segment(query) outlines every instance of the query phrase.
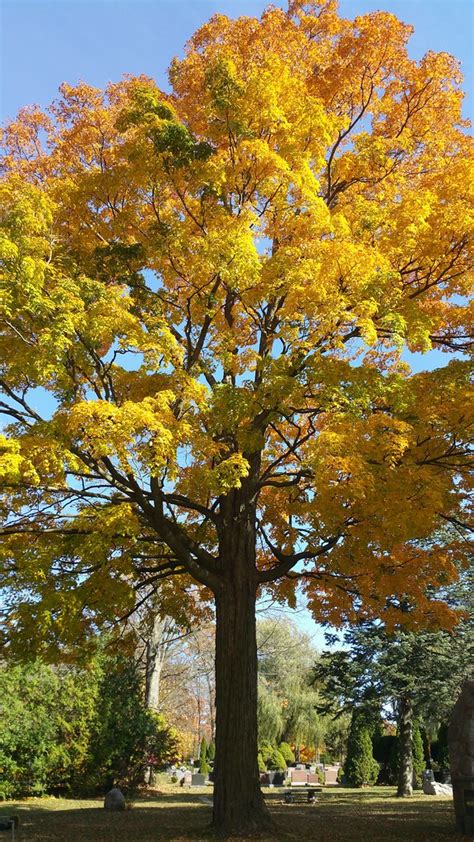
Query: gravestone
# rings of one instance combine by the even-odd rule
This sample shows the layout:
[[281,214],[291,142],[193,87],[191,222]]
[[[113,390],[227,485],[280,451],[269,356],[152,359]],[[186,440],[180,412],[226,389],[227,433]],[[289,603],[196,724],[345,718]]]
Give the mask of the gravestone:
[[324,771],[325,781],[325,785],[334,785],[338,783],[338,773],[339,767],[333,766],[326,766]]
[[193,773],[192,776],[191,785],[194,786],[205,786],[206,784],[206,775],[205,775],[201,773]]
[[179,782],[181,787],[187,786],[191,786],[192,782],[192,773],[187,770],[183,772],[183,776],[180,780]]
[[306,769],[300,769],[292,769],[290,773],[291,786],[305,786],[307,783],[307,773]]
[[456,824],[461,833],[468,835],[474,834],[474,680],[465,681],[460,695],[453,709],[450,721],[448,736],[451,776]]
[[311,772],[311,771],[307,773],[307,783],[310,785],[314,785],[319,784],[319,778],[316,772]]
[[125,810],[126,806],[124,795],[118,787],[113,787],[106,795],[104,801],[104,808],[107,809],[117,811]]
[[434,781],[423,779],[423,783],[422,788],[424,794],[438,796],[452,796],[453,792],[453,787],[449,784],[445,784]]

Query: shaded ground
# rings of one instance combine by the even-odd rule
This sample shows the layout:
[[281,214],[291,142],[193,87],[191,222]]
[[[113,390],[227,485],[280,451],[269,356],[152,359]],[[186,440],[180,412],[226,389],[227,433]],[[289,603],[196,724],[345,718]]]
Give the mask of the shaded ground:
[[[265,793],[278,829],[272,837],[266,837],[265,842],[381,842],[436,842],[441,839],[456,842],[472,842],[467,838],[456,833],[451,799],[418,795],[406,800],[395,799],[393,788],[376,788],[361,790],[334,788],[323,792],[316,805],[283,805],[281,790],[267,789]],[[90,800],[36,799],[0,805],[0,815],[15,813],[21,818],[17,837],[18,842],[163,842],[187,842],[191,840],[212,840],[212,836],[206,828],[210,820],[211,808],[199,799],[213,797],[210,787],[184,791],[175,786],[164,786],[161,794],[135,801],[130,810],[118,814],[103,810],[102,801]],[[1,834],[0,839],[8,840],[8,835]]]

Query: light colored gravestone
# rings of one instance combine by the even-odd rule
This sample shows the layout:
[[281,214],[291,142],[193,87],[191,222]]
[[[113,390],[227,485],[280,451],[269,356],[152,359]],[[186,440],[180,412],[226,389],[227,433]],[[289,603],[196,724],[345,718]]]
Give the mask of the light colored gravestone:
[[104,808],[106,809],[118,811],[125,810],[126,804],[124,796],[120,789],[115,787],[106,794],[104,801]]
[[424,778],[422,788],[424,794],[438,796],[452,796],[453,792],[453,787],[449,784],[444,784],[426,779]]
[[334,785],[338,783],[337,777],[338,777],[338,767],[334,766],[326,766],[324,771],[325,779],[325,785]]
[[451,775],[456,823],[459,830],[466,835],[474,834],[474,680],[465,681],[460,695],[454,707],[451,717],[448,735]]
[[192,774],[192,786],[205,786],[206,784],[206,778],[207,776],[201,773],[194,773],[196,774]]

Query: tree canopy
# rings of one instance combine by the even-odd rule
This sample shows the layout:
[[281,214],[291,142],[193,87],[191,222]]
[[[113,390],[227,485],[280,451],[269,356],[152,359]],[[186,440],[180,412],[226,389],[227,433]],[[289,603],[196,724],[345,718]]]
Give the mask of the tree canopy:
[[[244,483],[258,503],[258,581],[275,580],[303,563],[309,602],[319,619],[353,618],[354,603],[370,615],[410,597],[426,614],[425,583],[453,575],[452,556],[460,548],[413,550],[412,540],[431,532],[441,517],[457,517],[464,500],[468,413],[466,364],[458,359],[440,371],[411,375],[399,350],[464,349],[468,341],[466,295],[471,276],[472,190],[470,141],[463,131],[459,67],[450,55],[429,53],[418,63],[408,58],[405,45],[412,29],[385,12],[348,21],[338,18],[334,3],[295,4],[287,12],[270,8],[261,19],[215,17],[191,39],[185,58],[170,67],[171,93],[163,92],[148,78],[128,78],[103,92],[86,85],[62,85],[60,98],[46,114],[30,106],[6,130],[2,190],[2,408],[12,422],[2,442],[2,474],[12,518],[6,520],[2,553],[5,583],[34,595],[34,604],[14,615],[16,634],[34,619],[45,637],[80,613],[113,614],[134,604],[130,585],[138,577],[152,583],[169,574],[188,574],[215,589],[221,572],[216,554],[224,501]],[[33,395],[40,388],[55,397],[55,411],[42,418]],[[288,579],[276,588],[288,598]]]
[[[255,593],[264,586],[292,605],[299,583],[317,620],[335,623],[382,616],[385,623],[453,623],[453,612],[426,589],[453,580],[464,545],[457,539],[423,548],[420,542],[447,520],[462,526],[466,507],[470,412],[468,362],[458,358],[436,371],[412,374],[401,351],[468,351],[471,320],[466,300],[472,276],[472,147],[461,116],[461,73],[454,57],[429,51],[419,62],[409,57],[406,44],[412,30],[390,13],[376,12],[347,21],[338,15],[335,0],[291,1],[287,12],[270,6],[260,18],[215,16],[191,38],[183,58],[172,63],[166,92],[147,77],[127,77],[101,91],[86,84],[62,85],[60,98],[46,111],[27,106],[5,130],[2,185],[1,408],[9,421],[1,439],[0,467],[4,491],[1,560],[8,646],[19,651],[75,643],[97,625],[131,613],[161,583],[176,605],[193,581],[217,598],[217,663],[228,679],[235,670],[236,704],[248,697],[256,708]],[[227,684],[219,708],[232,704]],[[241,666],[250,657],[254,666],[248,676]],[[216,768],[223,766],[217,735]]]

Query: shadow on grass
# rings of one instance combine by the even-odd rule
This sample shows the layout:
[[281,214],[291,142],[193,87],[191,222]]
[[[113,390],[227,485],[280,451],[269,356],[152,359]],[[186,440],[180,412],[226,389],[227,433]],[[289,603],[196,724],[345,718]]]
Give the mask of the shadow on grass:
[[193,840],[211,839],[206,827],[211,819],[210,810],[204,807],[179,805],[173,808],[164,806],[157,808],[137,807],[117,813],[105,810],[101,806],[66,809],[51,809],[18,805],[8,810],[2,809],[2,813],[11,813],[19,816],[18,842],[145,842]]
[[[0,814],[16,814],[21,818],[17,842],[186,842],[215,839],[209,828],[211,809],[199,801],[205,792],[162,793],[154,798],[137,799],[132,809],[117,813],[104,810],[100,800],[70,801],[50,800],[43,805],[40,801],[2,804]],[[276,824],[275,833],[261,838],[263,842],[383,842],[462,842],[463,837],[455,832],[451,801],[400,800],[388,797],[376,801],[373,793],[354,793],[359,797],[351,799],[351,793],[322,793],[316,805],[286,805],[282,803],[283,793],[276,790],[265,794]]]

